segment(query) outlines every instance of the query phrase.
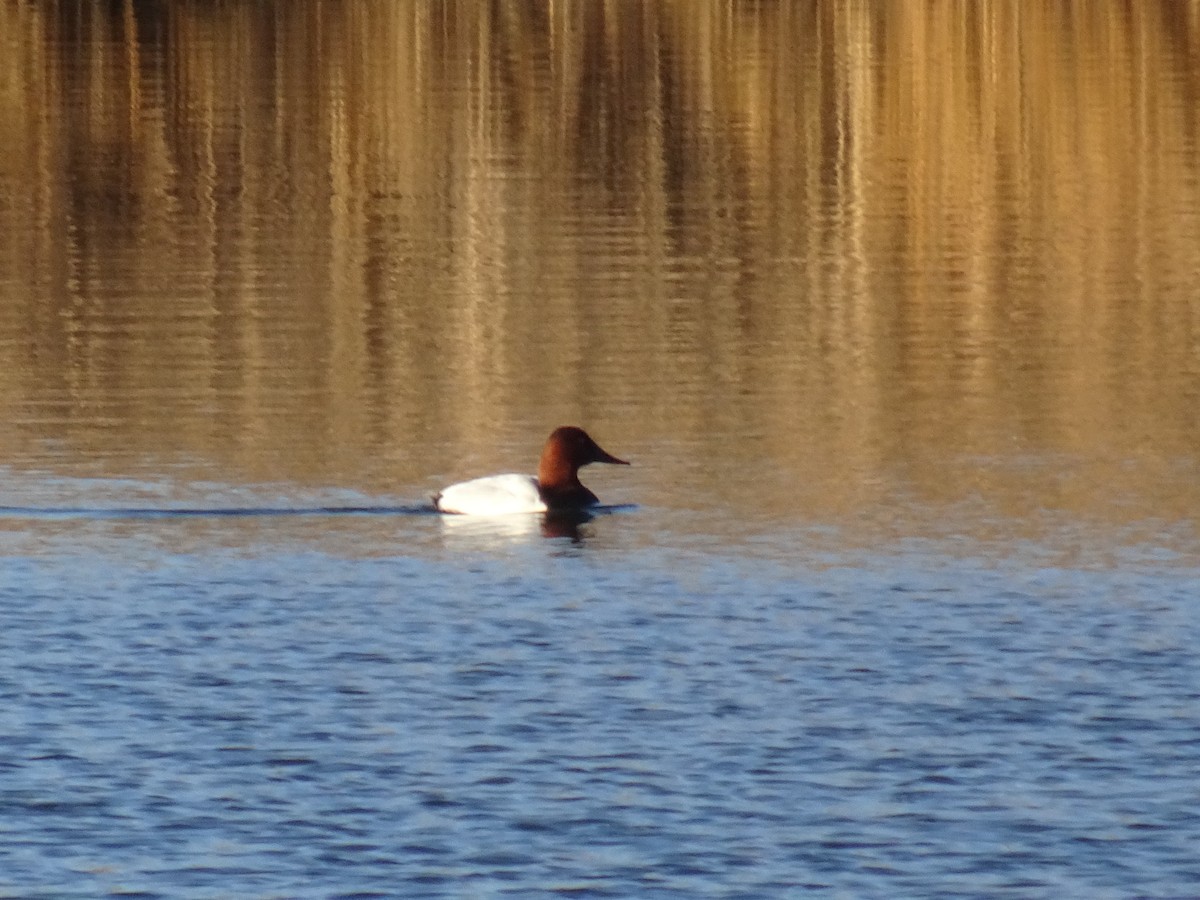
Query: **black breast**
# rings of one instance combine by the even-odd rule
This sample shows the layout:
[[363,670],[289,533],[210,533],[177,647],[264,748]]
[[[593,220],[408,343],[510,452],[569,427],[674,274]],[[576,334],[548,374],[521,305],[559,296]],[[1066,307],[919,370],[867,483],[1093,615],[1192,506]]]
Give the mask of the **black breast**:
[[595,494],[581,484],[577,484],[565,487],[544,487],[539,485],[539,494],[549,509],[553,510],[576,509],[597,505],[599,501]]

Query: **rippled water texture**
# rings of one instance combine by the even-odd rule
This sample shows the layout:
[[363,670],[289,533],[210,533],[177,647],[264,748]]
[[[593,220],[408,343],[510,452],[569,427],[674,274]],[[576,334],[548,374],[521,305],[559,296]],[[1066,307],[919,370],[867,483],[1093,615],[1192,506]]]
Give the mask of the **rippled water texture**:
[[[0,897],[389,897],[1196,896],[1200,882],[1200,528],[1200,13],[1193,2],[891,6],[874,4],[36,3],[0,3],[0,777]],[[608,505],[587,522],[437,516],[427,498],[455,479],[533,468],[547,432],[578,423],[632,467],[589,467],[583,478]]]

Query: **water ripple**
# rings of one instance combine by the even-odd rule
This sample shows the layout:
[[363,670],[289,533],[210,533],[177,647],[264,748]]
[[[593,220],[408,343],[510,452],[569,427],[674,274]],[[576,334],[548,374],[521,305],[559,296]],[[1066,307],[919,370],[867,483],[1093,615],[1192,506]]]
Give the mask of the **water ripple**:
[[740,607],[727,604],[728,562],[692,567],[682,585],[667,558],[596,566],[597,558],[558,555],[549,542],[517,578],[504,558],[458,561],[404,556],[370,560],[285,552],[249,559],[237,552],[165,557],[155,566],[103,552],[21,566],[20,581],[0,588],[1,748],[0,828],[3,890],[82,897],[120,888],[150,896],[218,893],[236,884],[246,895],[567,896],[781,896],[808,889],[859,895],[1108,894],[1180,895],[1200,874],[1193,858],[1200,822],[1190,797],[1200,733],[1190,713],[1200,692],[1194,601],[1174,574],[1139,573],[1139,595],[1109,592],[1105,573],[1068,573],[1079,593],[1012,589],[1029,574],[929,560],[932,583],[910,585],[869,570],[781,577],[768,566],[744,573]]

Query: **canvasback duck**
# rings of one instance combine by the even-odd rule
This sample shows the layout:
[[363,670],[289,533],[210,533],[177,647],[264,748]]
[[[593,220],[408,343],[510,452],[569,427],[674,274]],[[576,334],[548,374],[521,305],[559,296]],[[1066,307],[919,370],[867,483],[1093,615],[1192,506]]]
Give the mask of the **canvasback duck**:
[[475,515],[492,515],[584,509],[598,504],[598,498],[578,480],[578,468],[591,463],[630,464],[604,451],[582,428],[566,426],[553,430],[542,452],[536,477],[518,474],[495,475],[455,484],[433,496],[434,507],[442,512]]

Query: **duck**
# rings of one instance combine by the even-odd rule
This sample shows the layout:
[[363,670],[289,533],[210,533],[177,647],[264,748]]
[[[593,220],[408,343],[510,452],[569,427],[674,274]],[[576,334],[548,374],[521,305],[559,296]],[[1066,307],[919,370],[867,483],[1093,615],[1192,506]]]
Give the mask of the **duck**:
[[543,448],[536,476],[520,474],[501,474],[474,479],[449,486],[432,496],[433,506],[440,512],[467,515],[500,515],[522,513],[582,511],[600,504],[597,496],[580,482],[577,472],[581,467],[593,463],[631,465],[627,461],[616,457],[601,448],[585,430],[576,426],[560,426],[550,434]]

